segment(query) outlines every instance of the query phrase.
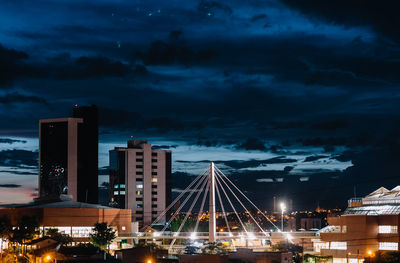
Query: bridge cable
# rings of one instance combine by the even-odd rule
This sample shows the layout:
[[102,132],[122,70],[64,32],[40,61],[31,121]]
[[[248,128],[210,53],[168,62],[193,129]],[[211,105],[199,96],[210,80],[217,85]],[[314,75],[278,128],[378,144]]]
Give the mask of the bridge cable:
[[267,217],[252,201],[236,186],[221,170],[216,167],[215,167],[217,171],[223,175],[227,180],[239,193],[245,197],[248,202],[254,206],[257,210],[259,212],[279,231],[281,231],[279,227],[275,224],[272,221],[272,220]]

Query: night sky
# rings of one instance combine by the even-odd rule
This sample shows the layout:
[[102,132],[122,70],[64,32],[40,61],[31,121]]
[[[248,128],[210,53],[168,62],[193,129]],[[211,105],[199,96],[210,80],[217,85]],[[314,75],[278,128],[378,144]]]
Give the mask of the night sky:
[[224,172],[262,208],[272,207],[272,195],[293,200],[294,209],[346,206],[346,200],[354,195],[363,196],[381,186],[392,188],[400,183],[400,21],[398,1],[251,0],[210,1],[204,0],[169,1],[67,0],[53,1],[1,0],[0,16],[0,204],[29,202],[37,192],[38,119],[70,116],[74,105],[98,105],[100,113],[100,144],[99,149],[100,183],[107,181],[108,151],[116,146],[124,146],[129,138],[148,139],[153,145],[173,151],[173,191],[177,193],[212,160]]

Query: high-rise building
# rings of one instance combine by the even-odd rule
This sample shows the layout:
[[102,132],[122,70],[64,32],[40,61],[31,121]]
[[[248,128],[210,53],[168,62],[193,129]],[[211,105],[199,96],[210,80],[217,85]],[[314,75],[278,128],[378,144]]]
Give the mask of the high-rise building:
[[54,198],[62,194],[72,195],[73,201],[92,203],[97,203],[98,197],[98,139],[97,106],[90,107],[77,107],[74,111],[74,116],[79,118],[44,119],[39,121],[39,198]]
[[118,147],[110,151],[110,205],[115,207],[128,209],[132,209],[132,221],[137,221],[142,226],[148,225],[168,206],[171,201],[171,151],[163,150],[154,150],[145,140],[131,140],[126,147]]

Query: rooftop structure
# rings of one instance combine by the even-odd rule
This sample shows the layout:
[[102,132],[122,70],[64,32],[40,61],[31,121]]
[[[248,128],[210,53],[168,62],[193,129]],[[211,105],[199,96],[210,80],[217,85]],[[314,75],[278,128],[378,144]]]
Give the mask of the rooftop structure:
[[320,249],[322,255],[333,256],[333,262],[361,262],[361,260],[376,256],[381,253],[389,251],[399,251],[400,236],[398,231],[400,227],[400,186],[397,186],[391,190],[381,187],[366,196],[362,198],[353,198],[349,200],[348,207],[340,217],[328,217],[328,222],[329,226],[320,231],[321,240]]

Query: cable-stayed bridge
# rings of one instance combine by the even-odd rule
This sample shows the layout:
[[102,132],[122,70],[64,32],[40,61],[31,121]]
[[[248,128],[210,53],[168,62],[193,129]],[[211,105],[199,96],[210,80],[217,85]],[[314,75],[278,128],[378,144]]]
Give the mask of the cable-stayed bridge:
[[[143,228],[141,232],[118,237],[124,239],[143,239],[154,242],[161,240],[164,245],[168,245],[171,251],[174,247],[177,240],[184,240],[194,242],[224,242],[233,248],[240,246],[262,248],[281,241],[301,243],[306,239],[311,239],[316,237],[316,232],[284,232],[261,210],[212,162],[211,162],[208,168],[196,177],[179,195],[150,225]],[[199,231],[200,224],[203,225],[208,217],[208,231]],[[217,226],[217,214],[223,217],[223,226]],[[228,214],[235,219],[235,225],[231,224],[227,216]],[[249,206],[253,212],[256,212],[257,217],[246,207]],[[208,205],[208,211],[205,211],[205,205]],[[217,232],[217,227],[221,230],[225,232]],[[188,218],[191,224],[188,228]],[[219,207],[220,211],[216,212]],[[185,207],[187,211],[183,211]],[[179,221],[179,225],[175,224]]]

